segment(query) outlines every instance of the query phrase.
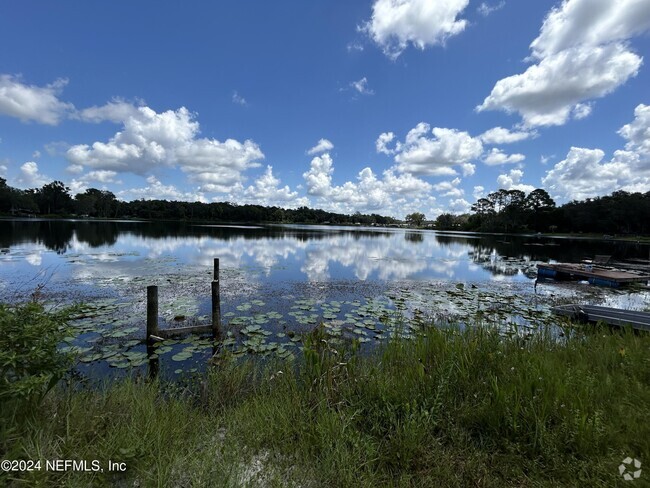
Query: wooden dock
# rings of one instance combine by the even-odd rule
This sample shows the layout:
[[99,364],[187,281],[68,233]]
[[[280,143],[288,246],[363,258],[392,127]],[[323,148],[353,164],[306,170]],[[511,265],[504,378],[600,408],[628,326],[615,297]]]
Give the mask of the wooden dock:
[[612,326],[623,327],[630,326],[637,330],[647,331],[650,332],[650,312],[632,311],[600,306],[571,304],[554,307],[551,309],[553,313],[566,316],[583,322],[602,322]]
[[626,271],[586,264],[559,263],[555,264],[538,264],[538,278],[552,278],[558,280],[585,280],[594,285],[613,287],[617,288],[622,285],[633,283],[644,283],[650,281],[650,273],[636,272],[629,270]]

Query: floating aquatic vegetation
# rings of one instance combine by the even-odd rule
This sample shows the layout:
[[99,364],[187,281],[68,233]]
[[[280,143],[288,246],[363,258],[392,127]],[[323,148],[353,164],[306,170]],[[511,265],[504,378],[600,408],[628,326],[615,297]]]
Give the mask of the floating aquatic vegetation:
[[[522,290],[528,283],[499,283],[497,288],[490,283],[437,283],[401,282],[387,284],[380,290],[354,285],[339,292],[336,284],[320,284],[314,298],[302,298],[298,293],[311,291],[297,284],[295,292],[287,293],[286,289],[250,292],[222,302],[225,334],[221,341],[216,342],[211,338],[189,336],[183,339],[170,339],[154,344],[148,356],[143,342],[145,310],[144,295],[126,298],[115,297],[92,300],[79,310],[72,323],[75,333],[66,339],[68,350],[76,355],[81,364],[91,365],[102,362],[113,368],[124,369],[143,367],[151,360],[160,360],[168,372],[178,374],[188,370],[187,363],[201,363],[213,355],[229,354],[235,357],[246,355],[273,356],[291,360],[301,351],[303,337],[321,323],[330,341],[352,341],[365,347],[395,338],[410,339],[433,322],[441,324],[454,322],[469,325],[479,324],[497,326],[505,334],[527,335],[539,325],[558,321],[550,313],[550,306],[575,296],[568,292],[543,290],[537,295]],[[198,323],[209,320],[207,315],[198,315],[209,310],[209,289],[205,284],[205,275],[183,281],[180,292],[175,294],[176,286],[161,287],[161,317],[171,323],[181,317]],[[133,277],[120,283],[140,289],[151,279]],[[208,291],[201,300],[194,291],[200,288]],[[174,281],[166,277],[160,281]]]
[[180,316],[187,317],[197,315],[199,310],[199,304],[197,299],[193,297],[182,297],[175,298],[171,303],[163,303],[164,310],[161,314],[167,319],[173,319]]

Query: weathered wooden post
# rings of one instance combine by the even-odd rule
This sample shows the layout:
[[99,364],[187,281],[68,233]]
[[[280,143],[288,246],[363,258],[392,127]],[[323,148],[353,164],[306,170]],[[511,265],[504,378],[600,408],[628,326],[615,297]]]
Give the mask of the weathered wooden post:
[[151,382],[156,379],[159,373],[159,359],[156,354],[156,349],[154,346],[154,341],[150,340],[147,343],[147,354],[149,359],[148,364],[148,378]]
[[219,280],[212,280],[212,329],[214,337],[217,339],[221,337],[221,320]]
[[146,338],[147,342],[151,342],[151,335],[158,336],[158,286],[152,285],[147,287],[147,327]]
[[221,335],[221,321],[220,298],[219,258],[214,258],[214,271],[212,285],[212,328],[214,337],[218,339]]
[[155,380],[159,372],[159,360],[155,355],[154,340],[152,336],[157,337],[158,333],[158,286],[152,285],[147,287],[147,326],[146,337],[147,353],[149,358],[148,371],[148,379],[151,381]]

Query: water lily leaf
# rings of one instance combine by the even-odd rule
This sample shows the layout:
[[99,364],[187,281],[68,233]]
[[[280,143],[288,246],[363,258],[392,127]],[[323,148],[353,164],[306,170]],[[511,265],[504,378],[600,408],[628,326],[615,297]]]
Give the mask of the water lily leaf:
[[147,359],[147,355],[145,352],[133,351],[129,351],[122,354],[131,362],[139,361],[143,359]]
[[124,337],[128,335],[129,334],[121,330],[117,330],[106,334],[105,335],[104,333],[105,337],[115,338],[119,338]]
[[172,356],[172,360],[177,362],[184,361],[192,357],[191,353],[184,352],[180,352]]
[[102,359],[102,354],[100,353],[96,353],[90,355],[82,356],[79,360],[84,363],[88,363],[96,361]]
[[102,358],[100,358],[105,360],[115,356],[117,353],[117,351],[111,350],[109,351],[104,351],[102,354]]

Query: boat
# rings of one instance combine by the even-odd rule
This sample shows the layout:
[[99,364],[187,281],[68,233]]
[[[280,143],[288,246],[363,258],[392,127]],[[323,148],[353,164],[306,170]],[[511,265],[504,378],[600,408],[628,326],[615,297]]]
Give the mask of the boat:
[[556,314],[566,316],[572,319],[584,322],[602,322],[611,326],[622,327],[630,326],[636,330],[650,331],[650,312],[626,310],[608,307],[589,305],[570,304],[552,307],[551,311]]

